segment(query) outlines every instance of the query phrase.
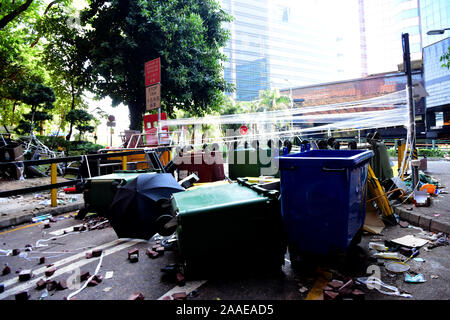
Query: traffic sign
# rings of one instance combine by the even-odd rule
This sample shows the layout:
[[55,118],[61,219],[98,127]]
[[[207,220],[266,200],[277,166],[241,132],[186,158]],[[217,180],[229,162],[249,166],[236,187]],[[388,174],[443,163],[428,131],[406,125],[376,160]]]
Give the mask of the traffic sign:
[[160,108],[160,101],[161,97],[160,90],[160,84],[155,84],[157,85],[153,85],[146,88],[146,111]]
[[160,58],[159,58],[152,60],[145,63],[145,86],[150,86],[157,83],[160,83],[161,78],[160,75]]
[[248,127],[244,125],[240,127],[240,131],[241,135],[246,135],[248,131]]

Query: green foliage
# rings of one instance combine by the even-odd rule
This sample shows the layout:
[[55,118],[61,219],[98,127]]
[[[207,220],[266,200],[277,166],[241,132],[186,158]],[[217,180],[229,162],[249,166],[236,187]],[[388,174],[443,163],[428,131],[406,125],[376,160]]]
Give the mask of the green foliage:
[[418,155],[423,157],[423,156],[432,158],[433,157],[439,158],[444,157],[445,153],[447,153],[443,150],[437,149],[418,149]]
[[221,24],[231,19],[214,0],[151,0],[147,1],[127,0],[110,2],[97,0],[91,2],[90,7],[81,14],[82,21],[91,27],[84,37],[84,45],[90,49],[87,56],[92,65],[96,80],[91,88],[101,97],[111,96],[114,105],[121,103],[127,104],[130,111],[130,129],[141,130],[143,115],[145,111],[145,97],[144,62],[161,57],[161,89],[162,107],[171,117],[176,109],[182,109],[198,116],[217,109],[220,105],[222,92],[232,90],[231,86],[223,80],[221,62],[226,58],[220,51],[228,39],[228,33],[222,28]]
[[91,121],[94,120],[94,117],[84,109],[76,109],[71,111],[67,114],[66,118],[70,123],[75,124],[77,129],[80,133],[80,139],[81,141],[81,136],[86,132],[94,132],[95,128],[94,127],[90,125]]
[[443,55],[440,57],[440,61],[444,63],[441,66],[444,68],[450,69],[450,47],[448,47],[448,51]]

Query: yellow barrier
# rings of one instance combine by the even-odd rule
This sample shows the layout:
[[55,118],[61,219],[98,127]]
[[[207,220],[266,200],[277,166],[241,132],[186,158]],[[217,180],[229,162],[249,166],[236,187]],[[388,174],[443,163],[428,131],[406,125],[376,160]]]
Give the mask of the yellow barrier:
[[[57,165],[56,163],[52,163],[51,166],[51,184],[56,184],[57,182]],[[57,189],[51,189],[51,207],[56,207],[57,205]]]

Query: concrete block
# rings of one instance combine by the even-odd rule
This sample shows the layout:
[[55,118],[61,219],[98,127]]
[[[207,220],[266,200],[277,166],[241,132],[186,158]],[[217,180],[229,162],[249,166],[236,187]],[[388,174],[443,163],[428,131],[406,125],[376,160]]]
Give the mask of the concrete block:
[[19,277],[19,281],[27,281],[31,279],[32,275],[32,271],[30,270],[22,270],[19,274],[18,279]]
[[46,282],[44,280],[40,279],[36,284],[36,286],[37,290],[41,290],[45,288],[46,286]]
[[53,275],[54,274],[56,270],[55,268],[52,268],[45,271],[45,276],[49,277]]
[[430,231],[435,232],[442,232],[448,234],[450,234],[450,225],[449,223],[445,223],[441,221],[438,221],[434,219],[434,220],[431,221],[430,227]]
[[431,224],[432,218],[422,215],[420,216],[419,217],[419,227],[423,228],[425,230],[430,230],[430,226]]

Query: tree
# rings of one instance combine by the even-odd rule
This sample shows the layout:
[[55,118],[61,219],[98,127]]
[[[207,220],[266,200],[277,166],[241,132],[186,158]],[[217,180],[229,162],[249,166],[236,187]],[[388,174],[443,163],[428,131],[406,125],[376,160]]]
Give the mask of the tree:
[[90,125],[91,121],[95,118],[89,113],[85,110],[81,109],[74,109],[76,110],[72,110],[67,114],[66,119],[72,124],[76,126],[76,128],[80,133],[79,139],[81,140],[81,136],[86,132],[94,132],[95,128],[93,128],[95,127]]
[[10,91],[11,96],[17,100],[27,105],[31,106],[31,111],[27,114],[24,115],[25,120],[20,121],[16,131],[21,134],[29,133],[32,134],[33,130],[36,129],[41,132],[43,128],[42,125],[44,121],[53,119],[53,117],[47,113],[54,108],[53,102],[55,101],[55,96],[52,89],[40,83],[30,82],[25,82],[18,85]]
[[47,18],[40,28],[41,33],[44,34],[49,43],[44,48],[42,59],[49,71],[51,78],[51,83],[58,97],[57,104],[62,117],[61,126],[65,126],[67,120],[70,125],[66,140],[70,140],[72,134],[74,123],[64,116],[77,108],[86,108],[87,106],[83,98],[83,93],[91,80],[90,75],[90,68],[86,66],[83,42],[79,35],[79,29],[74,25],[69,25],[68,22],[76,13],[73,9],[58,6],[53,8],[49,13]]
[[130,112],[130,129],[142,131],[142,117],[145,112],[145,99],[144,62],[161,57],[161,91],[162,107],[169,115],[173,115],[175,108],[182,109],[199,115],[219,108],[222,92],[232,90],[232,86],[226,83],[223,78],[221,61],[226,59],[219,49],[224,46],[228,38],[228,33],[222,28],[221,24],[231,19],[214,0],[157,0],[141,1],[135,0],[109,1],[93,0],[89,8],[82,12],[81,21],[92,28],[86,32],[84,39],[89,49],[87,57],[96,76],[95,84],[90,88],[100,97],[111,96],[114,107],[120,103],[127,104]]
[[448,47],[448,51],[443,55],[440,57],[440,61],[444,63],[441,66],[444,68],[450,69],[450,47]]
[[273,89],[271,90],[260,90],[259,97],[255,105],[254,112],[268,111],[281,110],[289,108],[290,101],[289,97],[285,96],[281,96],[278,89]]

